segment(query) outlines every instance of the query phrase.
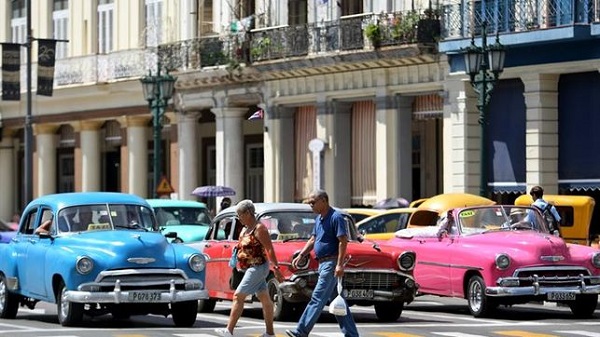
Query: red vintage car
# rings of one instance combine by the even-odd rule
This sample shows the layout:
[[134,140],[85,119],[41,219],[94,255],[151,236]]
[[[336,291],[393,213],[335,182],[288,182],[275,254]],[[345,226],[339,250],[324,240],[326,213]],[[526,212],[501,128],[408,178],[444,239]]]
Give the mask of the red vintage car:
[[498,306],[545,301],[561,303],[569,307],[574,315],[582,318],[591,317],[596,309],[600,287],[600,251],[587,246],[567,243],[560,237],[553,235],[539,212],[531,207],[507,205],[492,205],[488,206],[465,207],[452,209],[441,218],[436,226],[417,226],[396,232],[396,237],[386,242],[402,249],[412,250],[418,255],[414,274],[419,286],[419,294],[466,298],[471,314],[476,317],[490,316]]
[[[349,305],[374,306],[377,317],[382,321],[394,321],[399,318],[405,303],[410,303],[414,298],[417,287],[412,274],[415,261],[415,253],[387,246],[360,241],[352,217],[347,215],[347,224],[350,235],[350,241],[347,248],[348,259],[343,280],[344,289],[343,294]],[[268,279],[268,289],[275,304],[275,320],[286,320],[296,318],[301,314],[309,300],[317,280],[318,263],[315,259],[314,253],[297,269],[292,267],[291,262],[304,246],[312,231],[316,216],[308,205],[295,203],[255,203],[258,220],[269,228],[275,251],[285,280],[281,285],[271,274]],[[209,299],[200,301],[200,311],[209,312],[213,310],[216,302],[222,300],[232,300],[234,291],[228,286],[232,271],[228,264],[233,246],[237,241],[242,225],[236,218],[235,208],[231,207],[219,213],[215,218],[205,240],[189,244],[203,252],[207,258],[206,287],[209,293]]]

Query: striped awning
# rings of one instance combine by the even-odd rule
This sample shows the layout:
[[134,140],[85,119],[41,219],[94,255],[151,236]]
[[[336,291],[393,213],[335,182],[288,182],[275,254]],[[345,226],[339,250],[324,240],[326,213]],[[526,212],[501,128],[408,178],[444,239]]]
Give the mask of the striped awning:
[[422,119],[443,118],[443,98],[437,94],[429,94],[427,95],[416,96],[412,105],[413,119]]

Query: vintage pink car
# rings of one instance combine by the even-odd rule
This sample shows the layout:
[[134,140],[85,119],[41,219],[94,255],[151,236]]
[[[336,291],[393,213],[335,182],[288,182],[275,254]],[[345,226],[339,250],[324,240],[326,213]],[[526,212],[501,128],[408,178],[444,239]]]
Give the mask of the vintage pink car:
[[575,316],[583,318],[592,316],[597,306],[600,289],[600,251],[587,246],[566,243],[559,237],[551,234],[539,212],[530,207],[502,205],[494,205],[451,209],[435,225],[409,228],[396,232],[395,238],[385,242],[405,250],[414,251],[418,257],[414,275],[419,285],[418,295],[426,294],[467,299],[470,312],[476,317],[488,316],[500,305],[510,305],[538,301],[558,302],[568,305]]
[[[399,318],[405,303],[410,303],[416,294],[417,285],[412,275],[415,261],[415,253],[388,246],[359,241],[354,222],[348,213],[346,218],[351,240],[347,247],[347,262],[343,279],[343,295],[349,305],[374,306],[377,317],[382,321],[394,321]],[[268,278],[268,289],[275,305],[275,320],[288,320],[299,316],[308,302],[316,284],[318,263],[315,259],[314,253],[301,265],[296,268],[292,267],[291,262],[304,246],[311,233],[317,216],[307,204],[289,203],[255,203],[257,219],[269,228],[280,267],[285,279],[280,285],[272,274]],[[233,245],[237,242],[242,226],[236,216],[235,207],[230,207],[216,216],[204,241],[188,244],[200,250],[207,256],[206,276],[206,288],[209,293],[209,299],[200,301],[200,310],[204,312],[213,311],[216,301],[232,300],[234,291],[228,286],[233,271],[228,265]]]

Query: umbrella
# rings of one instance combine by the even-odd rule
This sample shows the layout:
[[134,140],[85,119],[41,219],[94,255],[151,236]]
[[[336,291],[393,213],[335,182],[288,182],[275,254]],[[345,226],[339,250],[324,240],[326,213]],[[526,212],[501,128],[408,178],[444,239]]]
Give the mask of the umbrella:
[[378,209],[384,209],[401,208],[408,207],[409,203],[406,199],[402,198],[387,198],[377,202],[373,207],[373,208]]
[[205,186],[201,186],[194,189],[191,194],[200,197],[217,197],[232,196],[236,194],[235,190],[231,187],[215,185],[207,185]]

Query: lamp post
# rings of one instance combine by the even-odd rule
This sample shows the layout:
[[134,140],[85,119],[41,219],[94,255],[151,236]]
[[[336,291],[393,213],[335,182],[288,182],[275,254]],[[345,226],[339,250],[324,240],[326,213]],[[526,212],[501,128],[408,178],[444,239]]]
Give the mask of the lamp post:
[[173,95],[174,85],[176,78],[167,73],[161,76],[161,65],[159,61],[157,68],[157,75],[152,75],[152,71],[149,71],[149,75],[140,79],[142,85],[144,97],[148,102],[152,113],[153,121],[153,142],[154,146],[153,169],[153,184],[154,188],[153,195],[156,199],[158,196],[157,189],[162,171],[161,166],[161,142],[162,122],[165,109]]
[[501,73],[503,72],[505,56],[505,47],[500,43],[498,34],[496,34],[496,41],[493,45],[487,46],[487,21],[482,22],[482,44],[480,48],[475,45],[474,36],[472,36],[471,45],[467,47],[464,54],[466,70],[470,77],[470,81],[474,90],[478,95],[478,101],[477,106],[479,113],[479,117],[478,121],[481,127],[481,139],[480,180],[480,196],[488,197],[488,174],[487,133],[487,125],[486,114],[493,90]]

